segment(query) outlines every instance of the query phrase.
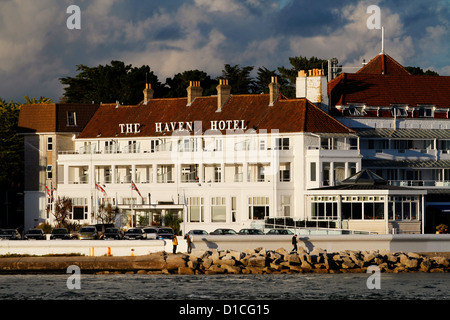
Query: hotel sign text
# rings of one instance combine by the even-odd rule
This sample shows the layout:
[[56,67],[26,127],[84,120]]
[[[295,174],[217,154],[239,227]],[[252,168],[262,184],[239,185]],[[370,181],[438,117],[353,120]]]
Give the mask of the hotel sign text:
[[[192,131],[194,127],[194,122],[185,122],[182,121],[178,122],[168,122],[164,123],[160,122],[155,123],[155,132],[172,132],[177,130],[180,131]],[[245,130],[248,128],[245,124],[245,120],[215,120],[210,122],[210,130]]]

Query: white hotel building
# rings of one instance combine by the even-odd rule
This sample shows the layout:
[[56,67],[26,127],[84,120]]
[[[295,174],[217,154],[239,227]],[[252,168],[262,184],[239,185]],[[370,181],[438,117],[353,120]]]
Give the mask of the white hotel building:
[[[232,95],[226,80],[221,80],[217,90],[217,96],[203,96],[199,82],[191,82],[185,98],[154,99],[152,89],[148,86],[144,91],[144,100],[137,105],[128,106],[112,104],[96,106],[55,104],[38,106],[43,110],[49,107],[60,111],[47,122],[56,121],[56,125],[43,128],[36,110],[29,107],[22,108],[19,126],[29,129],[25,135],[25,146],[30,145],[26,162],[29,173],[25,179],[36,182],[26,184],[25,199],[25,229],[45,221],[52,222],[51,199],[47,192],[53,185],[53,198],[66,196],[72,200],[71,219],[82,224],[98,223],[97,214],[101,203],[110,203],[119,209],[125,219],[119,223],[123,227],[159,224],[163,216],[169,213],[178,215],[183,221],[181,228],[183,233],[193,229],[203,229],[210,232],[218,228],[231,228],[237,231],[249,227],[263,227],[267,218],[290,218],[296,221],[333,222],[334,227],[389,233],[399,226],[395,213],[397,200],[402,208],[406,201],[414,211],[404,222],[414,225],[413,232],[423,232],[424,196],[427,191],[388,185],[378,177],[366,172],[361,177],[355,174],[362,170],[359,136],[355,132],[328,114],[327,82],[323,72],[314,69],[308,76],[302,71],[297,79],[297,99],[288,99],[281,95],[275,77],[269,85],[270,93],[254,95]],[[96,109],[91,119],[79,121],[78,117],[91,107]]]

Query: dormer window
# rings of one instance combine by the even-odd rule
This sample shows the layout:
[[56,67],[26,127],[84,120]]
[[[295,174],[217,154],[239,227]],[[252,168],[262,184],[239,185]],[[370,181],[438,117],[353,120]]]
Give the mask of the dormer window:
[[68,111],[67,114],[67,126],[75,126],[77,125],[76,118],[76,112],[72,111]]
[[366,106],[349,105],[348,109],[349,115],[354,116],[364,116],[366,114],[365,107]]
[[407,117],[408,113],[407,112],[407,107],[401,106],[393,106],[391,110],[391,115],[394,117]]
[[434,109],[433,106],[419,106],[419,110],[418,111],[419,117],[425,118],[432,117],[433,117],[433,113]]

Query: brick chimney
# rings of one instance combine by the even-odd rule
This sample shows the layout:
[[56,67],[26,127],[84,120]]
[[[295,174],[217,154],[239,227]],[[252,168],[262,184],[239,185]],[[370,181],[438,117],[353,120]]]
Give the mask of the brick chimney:
[[200,81],[190,81],[190,85],[189,86],[186,90],[187,90],[187,106],[190,106],[197,97],[201,97],[202,95],[203,90],[201,86],[200,85]]
[[304,70],[298,72],[298,76],[296,79],[296,98],[307,98],[311,102],[315,104],[328,113],[327,80],[323,70],[319,69],[308,70],[309,75],[307,76]]
[[231,90],[231,86],[228,85],[228,80],[224,79],[220,79],[219,81],[219,85],[216,87],[217,91],[217,112],[221,112],[222,108],[224,105],[228,100],[231,94],[230,95]]
[[153,98],[154,91],[155,90],[151,89],[151,84],[147,82],[146,87],[143,91],[144,97],[144,104],[146,105],[149,100]]
[[269,87],[270,99],[269,106],[273,106],[277,99],[278,99],[280,86],[277,81],[277,77],[276,76],[272,76],[271,79],[271,84],[270,82]]
[[306,98],[307,94],[307,76],[305,72],[305,70],[302,70],[298,72],[298,75],[296,79],[296,97],[299,98]]

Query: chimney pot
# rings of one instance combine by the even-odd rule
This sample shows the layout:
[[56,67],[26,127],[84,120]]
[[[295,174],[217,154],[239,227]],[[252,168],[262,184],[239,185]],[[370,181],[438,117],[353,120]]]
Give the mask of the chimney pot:
[[279,90],[280,86],[277,82],[277,78],[276,76],[272,76],[271,78],[271,82],[269,85],[269,98],[270,96],[269,106],[273,106],[276,101],[278,98],[279,94]]
[[187,91],[187,106],[190,106],[197,97],[201,97],[202,95],[203,90],[200,86],[200,81],[190,81],[189,84],[190,84],[188,88],[186,89]]
[[151,85],[150,83],[146,83],[146,87],[143,91],[144,97],[144,104],[147,104],[148,101],[153,98],[154,91],[155,90],[151,89]]
[[220,112],[225,103],[226,103],[231,95],[231,86],[228,85],[228,80],[226,79],[219,79],[219,85],[216,87],[217,91],[217,111]]

